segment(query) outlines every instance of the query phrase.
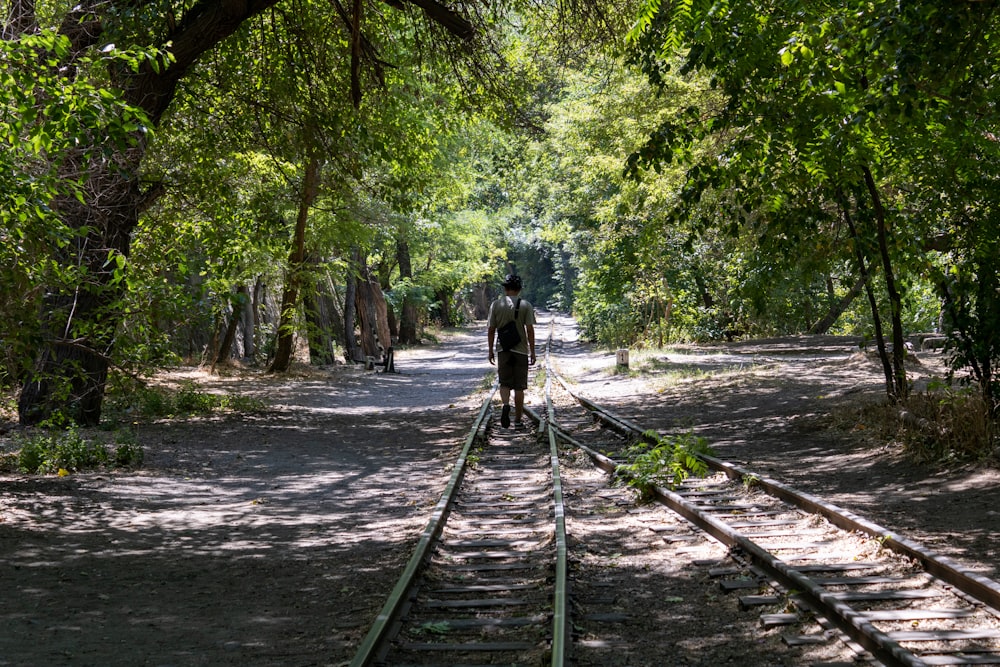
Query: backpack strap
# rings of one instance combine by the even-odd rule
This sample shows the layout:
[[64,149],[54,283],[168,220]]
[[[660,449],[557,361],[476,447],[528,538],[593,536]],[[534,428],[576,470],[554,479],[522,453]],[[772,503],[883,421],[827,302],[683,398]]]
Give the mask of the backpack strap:
[[518,315],[521,298],[519,297],[517,300],[515,310],[514,317],[514,321],[517,325],[518,321]]

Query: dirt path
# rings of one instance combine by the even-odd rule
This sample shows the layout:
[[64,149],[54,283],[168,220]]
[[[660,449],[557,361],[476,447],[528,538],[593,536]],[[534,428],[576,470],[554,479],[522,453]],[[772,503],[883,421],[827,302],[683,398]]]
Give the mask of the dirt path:
[[63,478],[1,477],[0,486],[0,665],[336,665],[348,660],[402,567],[446,480],[447,467],[482,399],[476,396],[487,370],[483,335],[456,334],[445,346],[401,352],[396,359],[397,375],[341,369],[333,376],[314,373],[278,382],[202,378],[204,385],[258,395],[275,408],[263,418],[206,420],[141,426],[138,439],[147,450],[145,466],[139,474],[81,474]]
[[[446,344],[398,353],[396,376],[340,367],[334,372],[309,372],[277,381],[266,378],[196,378],[207,387],[259,396],[274,408],[261,417],[194,420],[142,425],[138,437],[147,452],[145,467],[137,474],[82,474],[64,478],[0,476],[0,665],[346,665],[390,590],[447,479],[450,464],[481,401],[487,373],[484,330],[478,327],[449,336]],[[593,352],[578,342],[572,323],[560,317],[556,356],[561,369],[574,377],[576,388],[647,427],[694,431],[711,439],[719,454],[750,462],[774,476],[898,529],[995,577],[1000,521],[1000,479],[993,469],[969,469],[945,473],[914,466],[893,450],[874,451],[860,432],[831,427],[831,411],[880,392],[879,368],[855,357],[843,339],[797,339],[689,349],[658,357],[633,353],[633,368],[645,367],[643,374],[615,374],[613,354]]]

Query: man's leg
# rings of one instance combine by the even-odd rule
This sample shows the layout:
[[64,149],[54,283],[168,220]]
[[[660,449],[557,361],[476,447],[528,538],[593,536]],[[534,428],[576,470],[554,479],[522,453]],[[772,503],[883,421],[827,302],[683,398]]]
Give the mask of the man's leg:
[[521,423],[522,421],[524,406],[524,390],[518,389],[514,389],[515,409],[515,423]]
[[[508,386],[500,385],[499,390],[502,403],[501,422],[501,426],[504,428],[508,428],[510,424],[509,416],[510,410],[509,399],[511,390]],[[516,399],[516,393],[515,395],[515,401]]]

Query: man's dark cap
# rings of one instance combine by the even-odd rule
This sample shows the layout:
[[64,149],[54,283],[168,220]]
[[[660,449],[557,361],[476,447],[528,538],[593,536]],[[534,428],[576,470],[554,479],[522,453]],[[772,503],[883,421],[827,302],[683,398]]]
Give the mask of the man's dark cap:
[[518,289],[518,290],[522,288],[522,280],[520,276],[513,274],[507,274],[502,282],[502,286],[506,288],[514,289]]

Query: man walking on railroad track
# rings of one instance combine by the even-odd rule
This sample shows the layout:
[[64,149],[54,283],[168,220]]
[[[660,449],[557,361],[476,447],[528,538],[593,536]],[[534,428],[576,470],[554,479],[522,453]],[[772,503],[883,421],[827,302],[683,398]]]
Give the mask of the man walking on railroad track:
[[[497,363],[502,407],[500,425],[507,429],[510,425],[510,394],[514,392],[514,428],[523,428],[524,392],[527,388],[529,366],[536,362],[534,329],[535,317],[532,304],[519,296],[523,286],[520,276],[508,273],[502,284],[505,294],[491,303],[488,320],[489,363]],[[512,332],[508,343],[508,332],[512,329],[518,335],[515,344]],[[495,359],[495,342],[500,344],[499,353]]]

